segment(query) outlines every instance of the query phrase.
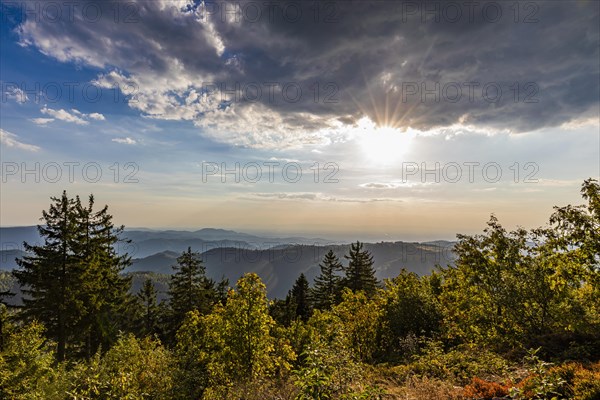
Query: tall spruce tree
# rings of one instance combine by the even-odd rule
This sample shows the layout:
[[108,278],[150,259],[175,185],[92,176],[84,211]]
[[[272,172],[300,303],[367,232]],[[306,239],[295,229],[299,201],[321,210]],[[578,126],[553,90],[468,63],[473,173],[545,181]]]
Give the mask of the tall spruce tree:
[[80,306],[76,300],[76,292],[79,287],[80,270],[75,258],[73,248],[76,233],[75,200],[69,199],[65,190],[60,198],[56,197],[50,198],[53,202],[48,211],[43,211],[41,220],[45,223],[37,226],[38,232],[44,240],[44,245],[31,245],[24,241],[24,249],[31,254],[15,260],[20,268],[12,272],[23,289],[23,316],[37,319],[45,325],[47,335],[57,342],[57,358],[60,362],[65,359],[66,347],[80,314]]
[[310,290],[308,281],[302,272],[295,282],[287,297],[286,302],[294,314],[294,318],[299,318],[304,321],[307,321],[311,313],[311,309]]
[[16,260],[20,268],[13,272],[25,294],[23,316],[43,322],[49,337],[57,342],[57,359],[64,360],[67,354],[83,352],[91,354],[102,344],[108,343],[110,334],[116,333],[117,329],[107,329],[115,322],[114,313],[127,294],[129,282],[119,274],[129,262],[129,256],[117,256],[114,245],[120,240],[118,236],[124,227],[115,229],[106,206],[98,212],[93,211],[93,195],[85,208],[78,198],[70,199],[65,190],[61,197],[53,197],[49,210],[42,212],[43,225],[38,225],[38,232],[44,240],[43,245],[23,244],[28,255]]
[[87,357],[91,357],[101,346],[105,348],[111,345],[117,338],[121,323],[118,317],[122,315],[129,296],[128,291],[131,285],[131,280],[120,273],[131,263],[129,255],[119,255],[116,249],[119,242],[123,241],[120,237],[124,230],[123,226],[115,227],[106,205],[98,211],[94,211],[94,196],[90,195],[85,207],[77,196],[75,202],[77,229],[75,244],[75,253],[82,270],[81,280],[85,285],[85,290],[80,291],[79,299],[83,307],[82,318],[77,330],[86,335],[83,351]]
[[321,271],[319,276],[316,277],[314,287],[312,290],[312,298],[315,309],[328,310],[335,304],[338,302],[340,296],[341,277],[337,273],[343,270],[343,266],[340,262],[339,259],[331,249],[330,249],[319,266]]
[[371,254],[368,250],[363,250],[363,244],[358,241],[352,244],[349,253],[350,254],[344,257],[349,260],[349,264],[345,271],[346,275],[343,281],[344,286],[355,292],[358,291],[364,291],[368,296],[372,296],[380,284],[375,276],[375,271],[373,267],[373,258]]
[[214,286],[214,282],[208,279],[205,274],[205,268],[202,264],[199,253],[193,252],[189,246],[187,251],[183,252],[181,256],[177,258],[177,265],[172,267],[175,271],[171,278],[170,286],[169,290],[170,302],[175,330],[179,326],[184,319],[186,314],[191,311],[196,310],[202,314],[210,312],[217,296]]

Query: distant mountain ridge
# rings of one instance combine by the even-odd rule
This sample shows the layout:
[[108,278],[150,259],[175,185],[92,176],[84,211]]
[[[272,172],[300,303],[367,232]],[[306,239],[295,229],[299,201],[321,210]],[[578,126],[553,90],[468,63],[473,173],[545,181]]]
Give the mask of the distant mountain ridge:
[[[310,283],[319,272],[319,264],[326,252],[332,249],[345,264],[344,255],[348,253],[349,244],[331,243],[325,239],[296,237],[280,238],[269,238],[215,228],[205,228],[195,231],[182,231],[174,230],[158,231],[138,230],[126,231],[124,236],[133,241],[129,244],[121,243],[118,252],[132,255],[132,265],[124,272],[131,273],[154,273],[162,276],[170,274],[178,256],[189,247],[200,253],[209,277],[218,280],[225,276],[232,284],[246,272],[257,272],[265,282],[270,297],[284,297],[300,273],[305,273]],[[452,251],[453,242],[439,240],[421,243],[393,242],[365,243],[365,248],[372,253],[377,277],[381,279],[396,277],[402,268],[420,274],[427,274],[437,265],[445,265],[453,263],[455,257]],[[0,240],[2,247],[0,254],[0,270],[9,271],[16,268],[15,258],[25,255],[19,243],[25,240],[31,243],[41,243],[35,227],[0,228]]]
[[[296,236],[290,237],[270,237],[253,235],[229,230],[213,228],[204,228],[196,231],[172,230],[150,230],[144,229],[126,230],[121,238],[130,240],[132,243],[118,243],[117,251],[122,254],[127,253],[134,257],[143,258],[164,251],[171,251],[182,252],[190,246],[201,252],[220,247],[233,247],[259,249],[296,244],[325,245],[333,242],[322,238],[309,238]],[[35,225],[25,227],[8,227],[0,228],[0,250],[23,250],[23,241],[33,244],[42,242]]]

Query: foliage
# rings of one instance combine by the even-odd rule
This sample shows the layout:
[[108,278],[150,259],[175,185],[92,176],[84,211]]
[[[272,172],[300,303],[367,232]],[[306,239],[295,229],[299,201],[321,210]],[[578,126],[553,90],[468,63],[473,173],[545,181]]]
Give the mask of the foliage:
[[170,353],[159,342],[149,338],[138,340],[132,335],[126,335],[119,338],[115,345],[103,356],[98,353],[86,363],[77,364],[67,375],[68,385],[67,394],[69,399],[116,399],[170,399],[174,386],[172,362]]
[[503,397],[507,396],[509,393],[509,386],[501,384],[496,382],[484,380],[477,377],[474,377],[469,385],[465,386],[464,391],[464,395],[468,398],[474,398],[479,399],[490,400],[494,398]]
[[497,354],[475,344],[464,344],[448,349],[444,349],[443,343],[436,341],[427,341],[425,344],[421,353],[413,356],[413,360],[408,366],[409,371],[418,375],[445,380],[454,383],[463,385],[469,383],[472,377],[497,377],[504,376],[508,373],[510,365],[508,361]]
[[403,382],[401,387],[394,387],[394,397],[389,398],[424,400],[436,400],[440,399],[453,400],[464,400],[463,391],[450,383],[437,379],[425,377],[410,376]]
[[205,341],[208,337],[206,331],[207,325],[200,314],[196,311],[191,311],[187,316],[177,334],[177,342],[174,353],[177,367],[175,374],[175,379],[177,383],[177,392],[174,398],[181,399],[190,399],[201,398],[202,394],[208,385],[208,367],[210,344]]
[[511,395],[516,399],[582,399],[591,400],[600,397],[600,363],[589,365],[572,362],[554,366],[550,363],[543,361],[537,356],[539,349],[530,350],[526,360],[528,367],[528,375],[515,387],[511,391]]
[[207,396],[226,397],[235,384],[246,384],[259,381],[270,376],[284,375],[291,367],[291,362],[295,359],[295,355],[287,342],[274,336],[272,331],[275,327],[275,322],[269,314],[265,286],[256,274],[247,274],[237,282],[236,290],[230,289],[225,307],[217,306],[212,314],[206,316],[201,320],[205,327],[199,336],[204,351],[207,371],[209,378]]
[[342,302],[334,307],[331,312],[339,318],[339,325],[335,327],[339,332],[345,343],[346,347],[352,350],[358,360],[368,362],[373,360],[378,349],[379,338],[378,335],[381,329],[381,308],[379,299],[370,300],[365,293],[361,291],[354,293],[346,288],[342,294]]
[[339,346],[331,346],[333,347],[315,345],[317,346],[309,347],[302,357],[304,361],[301,367],[293,371],[294,383],[298,389],[298,393],[296,399],[300,400],[309,399],[329,399],[340,398],[345,395],[350,395],[355,392],[353,384],[360,381],[363,375],[360,367],[352,358],[351,352],[346,348]]
[[8,332],[7,338],[4,349],[0,354],[0,398],[7,399],[29,399],[44,398],[44,387],[55,379],[55,373],[52,367],[54,362],[54,355],[52,351],[52,343],[46,341],[43,335],[44,329],[41,324],[35,322],[18,329]]
[[383,323],[382,334],[387,358],[391,358],[394,353],[399,357],[415,350],[406,347],[407,341],[422,337],[432,337],[440,328],[442,316],[440,307],[429,279],[425,277],[421,278],[414,273],[410,273],[403,269],[396,278],[386,281],[386,289],[383,293],[382,315]]
[[558,257],[547,251],[547,243],[543,243],[536,232],[532,233],[519,229],[509,233],[492,216],[484,235],[469,236],[459,235],[459,241],[455,247],[458,258],[455,265],[442,270],[444,281],[440,302],[443,306],[449,336],[456,339],[479,342],[501,351],[514,347],[527,347],[549,331],[558,333],[574,331],[585,317],[585,308],[580,291],[586,282],[580,267],[569,259]]
[[591,369],[577,368],[574,374],[572,383],[573,393],[573,400],[592,400],[600,398],[600,363],[596,363]]

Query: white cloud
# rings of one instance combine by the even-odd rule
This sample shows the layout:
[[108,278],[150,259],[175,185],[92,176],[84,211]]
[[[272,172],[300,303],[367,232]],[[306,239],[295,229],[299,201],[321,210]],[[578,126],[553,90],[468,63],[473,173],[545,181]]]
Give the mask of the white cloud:
[[588,127],[597,129],[600,124],[600,120],[599,120],[597,115],[595,115],[590,117],[584,116],[565,123],[561,127],[561,128],[573,130],[582,128],[586,128]]
[[126,138],[113,138],[112,141],[118,143],[132,145],[137,143],[137,141],[129,137],[124,137]]
[[45,107],[40,111],[44,114],[49,115],[59,120],[80,125],[86,125],[90,122],[84,120],[76,115],[79,112],[76,110],[72,110],[75,112],[71,113],[63,109],[56,110]]
[[90,118],[95,120],[99,120],[103,121],[107,119],[102,114],[98,113],[91,113],[87,116]]
[[6,92],[8,100],[9,99],[11,99],[16,101],[17,103],[22,104],[29,100],[28,96],[27,95],[22,89],[13,87]]
[[34,118],[30,120],[38,125],[45,125],[56,120],[53,118]]
[[[90,83],[102,88],[120,88],[123,95],[127,96],[129,106],[142,112],[144,116],[155,119],[192,121],[200,129],[202,134],[218,141],[239,146],[258,148],[285,148],[329,142],[325,130],[333,127],[331,123],[333,116],[323,118],[310,112],[289,111],[282,112],[260,102],[241,103],[237,101],[223,109],[222,99],[227,96],[219,90],[207,94],[207,85],[217,84],[232,88],[235,84],[226,74],[230,71],[241,71],[241,60],[232,61],[233,56],[220,60],[226,49],[226,41],[220,35],[217,24],[201,5],[195,11],[184,11],[194,2],[182,1],[176,4],[146,3],[140,6],[166,24],[171,24],[173,19],[186,28],[188,40],[178,43],[188,48],[189,52],[171,51],[176,48],[170,39],[149,39],[133,26],[129,26],[132,30],[106,43],[104,55],[80,42],[75,34],[62,41],[65,32],[54,31],[54,27],[25,22],[19,31],[23,45],[34,45],[43,53],[64,62],[78,62],[101,68],[110,68]],[[139,52],[145,53],[152,49],[145,62],[139,62]],[[214,67],[205,67],[196,60],[205,60]],[[71,110],[72,117],[86,118]],[[267,95],[268,88],[263,87],[263,97]],[[248,79],[240,76],[242,84]],[[88,118],[94,119],[91,113]]]
[[203,134],[217,140],[236,145],[245,147],[269,149],[276,149],[300,147],[304,145],[327,144],[336,136],[340,134],[340,129],[346,130],[346,127],[340,126],[335,118],[325,119],[308,113],[292,112],[285,115],[271,109],[259,103],[242,106],[234,103],[229,107],[206,112],[203,116],[195,120],[194,124],[202,129]]
[[541,178],[534,182],[539,186],[558,187],[577,187],[582,184],[580,179],[573,179],[569,180],[563,179],[547,179]]
[[413,181],[409,182],[409,181],[402,182],[401,180],[397,182],[371,182],[360,184],[359,187],[367,189],[373,189],[382,190],[404,188],[410,188],[424,186],[428,186],[434,184],[434,182],[417,182]]
[[57,110],[46,107],[41,109],[41,113],[55,117],[53,118],[35,118],[31,120],[38,125],[44,125],[57,119],[63,121],[80,125],[87,125],[90,123],[85,119],[91,119],[101,121],[105,121],[105,116],[99,113],[94,113],[86,114],[74,108],[70,110],[70,112],[63,109]]
[[272,193],[252,193],[249,199],[264,198],[273,198],[281,200],[300,201],[311,201],[330,202],[353,203],[391,202],[402,202],[402,199],[386,198],[367,198],[345,197],[328,196],[321,193],[303,192],[296,192],[292,193],[286,192],[276,192]]
[[19,149],[27,151],[36,152],[40,150],[40,147],[34,145],[23,143],[18,140],[18,136],[10,132],[4,130],[0,128],[0,143],[8,147],[13,148]]
[[296,159],[286,158],[271,157],[270,156],[269,161],[281,162],[290,163],[300,163],[300,160]]
[[384,183],[374,182],[371,182],[359,185],[359,186],[363,188],[374,189],[393,189],[399,187],[399,185],[395,183]]

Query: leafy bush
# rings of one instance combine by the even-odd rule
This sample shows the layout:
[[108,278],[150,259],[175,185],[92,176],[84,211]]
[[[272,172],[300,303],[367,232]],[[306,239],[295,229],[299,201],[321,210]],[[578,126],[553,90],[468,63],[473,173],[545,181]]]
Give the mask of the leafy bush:
[[503,397],[509,395],[509,386],[500,384],[500,383],[489,381],[474,377],[469,385],[465,386],[464,391],[464,395],[469,398],[484,399],[486,400],[495,398],[496,397]]
[[46,386],[51,385],[58,377],[52,367],[54,362],[53,343],[46,341],[43,336],[44,326],[35,322],[10,332],[4,348],[0,355],[0,399],[29,399],[50,398],[46,394]]
[[413,362],[409,364],[412,371],[418,375],[447,380],[462,385],[469,383],[473,377],[488,377],[505,376],[509,369],[509,365],[507,361],[495,353],[491,352],[473,344],[463,344],[449,350],[445,351],[441,343],[434,341],[428,341],[425,346],[422,353],[414,357]]
[[401,359],[416,350],[415,338],[432,336],[439,328],[442,317],[440,308],[434,295],[428,277],[420,277],[416,274],[403,269],[396,278],[386,281],[386,289],[382,294],[383,299],[382,312],[382,320],[383,346],[385,350],[384,358],[389,360],[394,359]]
[[[360,291],[355,293],[346,288],[342,294],[342,302],[333,307],[331,313],[338,317],[341,323],[335,329],[340,331],[345,339],[347,347],[353,352],[359,360],[366,362],[372,361],[374,356],[378,349],[378,333],[381,329],[381,309],[378,299],[373,300],[369,298],[365,292]],[[330,325],[327,329],[333,329]]]
[[298,400],[318,399],[332,399],[352,392],[352,386],[355,382],[359,382],[363,377],[362,371],[360,367],[352,358],[350,351],[342,347],[322,347],[318,348],[310,348],[303,354],[304,364],[303,366],[293,371],[294,383],[299,391],[297,397]]
[[395,398],[402,399],[429,400],[437,399],[458,400],[464,400],[463,392],[461,388],[452,385],[447,382],[435,379],[424,377],[416,377],[412,376],[407,379],[400,388],[396,388],[394,391]]
[[132,399],[170,399],[174,387],[172,362],[170,353],[157,341],[148,338],[141,340],[136,339],[132,334],[120,337],[116,344],[102,358],[99,353],[86,363],[77,364],[68,374],[65,385],[69,387],[67,393],[70,398],[75,400],[92,399]]
[[572,385],[573,391],[573,400],[595,400],[600,399],[600,363],[596,363],[592,370],[583,369],[583,368],[576,370]]
[[[516,399],[550,399],[554,400],[563,399],[568,391],[567,381],[561,375],[560,370],[550,368],[553,364],[540,359],[537,355],[541,348],[536,349],[530,349],[524,360],[529,367],[530,375],[520,382],[517,387],[512,388],[510,392],[511,396]],[[564,369],[565,374],[570,374],[569,369]]]

